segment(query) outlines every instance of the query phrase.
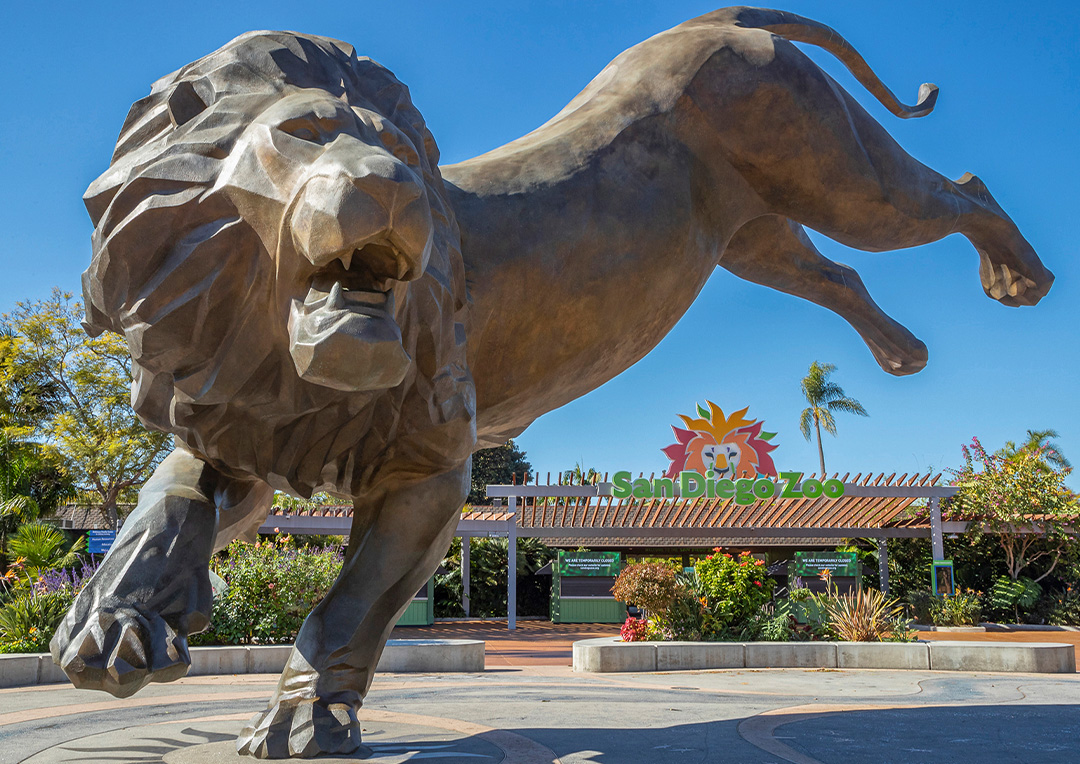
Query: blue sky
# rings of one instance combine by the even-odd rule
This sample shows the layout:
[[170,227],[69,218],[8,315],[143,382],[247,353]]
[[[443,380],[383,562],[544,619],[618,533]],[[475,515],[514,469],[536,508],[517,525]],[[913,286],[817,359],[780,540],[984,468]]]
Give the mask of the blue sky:
[[[675,416],[710,398],[726,410],[746,406],[778,434],[777,466],[810,471],[817,465],[816,448],[799,436],[800,379],[813,359],[837,364],[836,379],[872,416],[840,418],[838,438],[825,437],[829,470],[907,472],[959,465],[961,444],[978,434],[991,449],[1031,428],[1056,427],[1065,453],[1080,464],[1080,419],[1076,240],[1080,74],[1080,3],[814,1],[790,0],[780,6],[836,27],[903,100],[912,101],[920,82],[934,81],[942,90],[936,113],[922,120],[896,120],[868,96],[836,62],[812,48],[806,51],[869,109],[913,156],[953,179],[970,170],[982,178],[1058,278],[1051,292],[1036,309],[1006,309],[982,295],[974,250],[959,236],[912,250],[876,254],[856,252],[816,236],[825,255],[857,267],[877,303],[929,345],[930,365],[915,377],[892,378],[881,371],[852,328],[826,310],[717,272],[679,325],[647,358],[605,386],[536,422],[519,440],[536,468],[554,471],[580,463],[603,470],[662,470]],[[19,300],[43,298],[55,284],[75,292],[90,255],[90,223],[80,201],[83,190],[106,166],[129,104],[146,94],[152,81],[253,28],[291,29],[342,38],[390,68],[410,87],[449,164],[513,140],[550,118],[622,49],[717,6],[699,2],[391,2],[188,2],[15,3],[4,9],[5,43],[0,52],[5,81],[0,117],[0,312]],[[710,340],[710,326],[735,312],[753,328],[754,346],[728,347]]]

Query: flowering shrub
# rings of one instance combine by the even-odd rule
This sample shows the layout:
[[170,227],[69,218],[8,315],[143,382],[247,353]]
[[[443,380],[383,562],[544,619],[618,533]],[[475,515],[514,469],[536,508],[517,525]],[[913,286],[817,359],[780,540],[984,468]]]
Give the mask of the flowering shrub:
[[42,570],[36,579],[26,571],[21,560],[17,560],[6,573],[5,580],[11,588],[8,599],[0,608],[0,653],[23,653],[48,652],[50,641],[63,616],[72,604],[75,596],[96,569],[96,563],[87,563],[78,569]]
[[225,580],[229,588],[214,601],[209,629],[191,639],[192,645],[272,643],[293,642],[303,621],[311,610],[325,595],[339,573],[343,558],[343,550],[338,544],[322,548],[293,548],[287,535],[271,540],[251,544],[235,541],[230,544],[224,557],[218,556],[212,560],[211,569]]
[[74,594],[69,590],[38,592],[32,587],[21,591],[10,601],[0,608],[0,653],[48,652],[50,640],[64,615],[73,602]]
[[722,638],[726,636],[736,636],[741,628],[752,620],[766,603],[771,601],[774,582],[766,577],[764,562],[753,558],[749,552],[743,552],[736,558],[715,548],[713,554],[696,563],[695,568],[703,612],[703,635],[707,638]]
[[620,633],[623,642],[645,641],[650,639],[650,627],[647,619],[643,618],[635,618],[630,615],[626,620],[621,628]]
[[646,611],[647,614],[662,614],[668,609],[678,594],[679,586],[675,571],[668,565],[661,563],[640,563],[628,565],[617,578],[611,591],[617,600],[634,605]]

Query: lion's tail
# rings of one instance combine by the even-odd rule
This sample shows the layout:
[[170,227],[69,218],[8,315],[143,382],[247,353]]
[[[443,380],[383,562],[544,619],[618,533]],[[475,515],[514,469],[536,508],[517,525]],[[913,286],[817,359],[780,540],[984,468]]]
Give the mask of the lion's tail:
[[831,27],[792,13],[767,9],[751,8],[740,8],[735,11],[735,22],[737,26],[768,31],[792,41],[814,45],[827,51],[839,59],[858,81],[892,113],[902,119],[926,116],[933,110],[938,96],[938,87],[930,82],[921,85],[916,106],[904,105],[881,80],[852,45]]

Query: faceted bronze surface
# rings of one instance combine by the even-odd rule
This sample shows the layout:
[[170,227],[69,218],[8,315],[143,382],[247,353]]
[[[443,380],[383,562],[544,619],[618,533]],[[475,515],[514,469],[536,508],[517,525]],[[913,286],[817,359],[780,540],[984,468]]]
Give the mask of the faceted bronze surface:
[[348,753],[361,743],[355,716],[393,623],[445,554],[469,487],[470,453],[520,433],[537,417],[599,386],[643,357],[681,318],[715,267],[830,308],[853,325],[887,373],[910,374],[926,365],[926,346],[876,307],[854,270],[821,257],[805,234],[804,225],[852,247],[875,251],[910,247],[960,232],[976,246],[984,291],[1005,305],[1035,305],[1054,279],[977,177],[948,180],[909,157],[857,103],[790,42],[817,44],[840,58],[871,93],[900,118],[929,114],[938,90],[925,84],[914,107],[900,103],[841,36],[816,22],[776,11],[735,8],[697,18],[625,51],[558,115],[534,132],[486,155],[439,170],[436,144],[404,87],[390,72],[335,40],[288,33],[252,32],[156,83],[128,114],[110,167],[88,190],[85,201],[95,225],[93,262],[83,278],[89,329],[124,334],[134,361],[133,405],[147,424],[175,434],[178,447],[149,481],[102,569],[79,597],[53,641],[53,656],[77,685],[129,696],[148,682],[173,680],[187,671],[187,636],[206,626],[211,606],[207,564],[213,551],[258,529],[276,489],[306,496],[323,489],[353,499],[355,512],[345,563],[337,584],[306,621],[268,709],[250,722],[238,742],[240,752],[266,758]]

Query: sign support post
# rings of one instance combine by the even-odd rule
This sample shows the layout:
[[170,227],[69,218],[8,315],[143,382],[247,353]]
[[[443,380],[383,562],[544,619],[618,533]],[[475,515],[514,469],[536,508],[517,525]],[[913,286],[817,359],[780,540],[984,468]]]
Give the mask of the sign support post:
[[888,596],[890,592],[887,538],[877,538],[876,543],[878,552],[879,572],[881,591]]
[[471,536],[467,535],[463,535],[461,539],[461,572],[463,589],[462,602],[465,617],[470,617],[470,558]]
[[508,542],[508,630],[516,630],[516,585],[517,555],[516,545],[517,537],[517,499],[516,495],[509,495],[508,500],[509,519],[507,536]]
[[930,512],[932,555],[932,560],[944,560],[943,544],[942,525],[940,507],[940,499],[936,496],[932,496],[928,498],[928,508]]

